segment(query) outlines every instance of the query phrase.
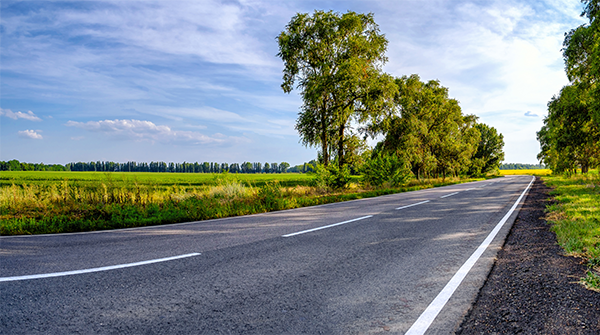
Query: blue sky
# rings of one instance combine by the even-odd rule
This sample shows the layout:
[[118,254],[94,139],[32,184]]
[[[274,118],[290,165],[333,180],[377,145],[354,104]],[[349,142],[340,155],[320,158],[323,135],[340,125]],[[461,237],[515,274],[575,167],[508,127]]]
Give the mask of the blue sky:
[[0,94],[0,159],[63,164],[74,161],[139,161],[288,162],[294,165],[316,158],[316,149],[302,147],[294,126],[301,103],[297,90],[285,95],[281,89],[283,63],[276,56],[278,51],[276,38],[295,13],[322,10],[371,12],[389,41],[385,71],[395,76],[419,74],[422,80],[438,79],[460,103],[464,113],[479,115],[479,121],[497,128],[505,137],[506,162],[536,163],[539,146],[534,133],[541,128],[547,102],[567,83],[560,50],[565,32],[585,22],[580,16],[581,6],[578,0],[516,1],[193,1],[3,1],[1,5]]

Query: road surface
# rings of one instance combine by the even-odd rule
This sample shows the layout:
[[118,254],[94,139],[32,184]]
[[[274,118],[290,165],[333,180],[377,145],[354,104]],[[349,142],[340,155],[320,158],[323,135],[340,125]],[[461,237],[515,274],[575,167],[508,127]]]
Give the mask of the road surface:
[[13,237],[0,237],[0,334],[132,333],[265,334],[327,334],[406,333],[410,328],[413,334],[451,333],[462,319],[483,283],[495,256],[505,237],[532,180],[531,176],[512,176],[497,179],[333,204],[234,218],[124,230],[86,233]]

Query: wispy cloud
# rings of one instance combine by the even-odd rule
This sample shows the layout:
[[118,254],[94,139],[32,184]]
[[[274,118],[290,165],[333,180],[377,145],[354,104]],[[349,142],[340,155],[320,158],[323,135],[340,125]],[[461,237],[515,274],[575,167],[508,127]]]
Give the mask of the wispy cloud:
[[535,113],[530,112],[532,111],[527,111],[524,115],[528,117],[539,117],[539,115]]
[[19,136],[23,138],[26,138],[39,140],[43,139],[42,135],[38,133],[40,132],[40,130],[34,131],[36,130],[25,130],[23,131],[18,131]]
[[75,127],[93,132],[104,133],[119,138],[129,140],[146,140],[162,142],[186,142],[201,143],[205,144],[210,143],[224,143],[230,139],[225,136],[220,135],[211,137],[194,131],[180,131],[174,130],[165,125],[157,125],[150,121],[136,120],[135,119],[127,120],[116,119],[114,120],[109,120],[82,122],[68,121],[65,126]]
[[16,112],[17,113],[11,111],[10,109],[4,109],[0,108],[0,115],[2,115],[15,120],[20,119],[24,119],[32,121],[43,121],[39,118],[31,111],[26,112],[28,113],[24,113],[20,111]]

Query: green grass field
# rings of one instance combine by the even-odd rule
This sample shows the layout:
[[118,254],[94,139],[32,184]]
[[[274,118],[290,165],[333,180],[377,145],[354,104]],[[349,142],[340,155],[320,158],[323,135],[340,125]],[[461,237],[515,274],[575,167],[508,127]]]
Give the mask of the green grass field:
[[551,194],[558,202],[549,207],[547,218],[552,225],[552,229],[557,235],[558,242],[568,254],[585,259],[590,269],[586,276],[582,281],[589,288],[600,291],[600,176],[597,169],[584,175],[580,174],[569,176],[549,176],[543,177],[543,181],[549,186],[553,188]]
[[312,179],[310,175],[294,173],[276,174],[226,174],[204,173],[163,173],[141,172],[66,172],[36,171],[1,171],[0,176],[0,187],[9,186],[13,184],[22,185],[41,184],[67,181],[72,184],[83,185],[93,185],[99,183],[127,184],[134,183],[145,185],[170,186],[178,185],[193,186],[217,185],[222,178],[230,178],[238,180],[249,186],[261,186],[268,182],[277,181],[283,186],[289,186],[308,185]]

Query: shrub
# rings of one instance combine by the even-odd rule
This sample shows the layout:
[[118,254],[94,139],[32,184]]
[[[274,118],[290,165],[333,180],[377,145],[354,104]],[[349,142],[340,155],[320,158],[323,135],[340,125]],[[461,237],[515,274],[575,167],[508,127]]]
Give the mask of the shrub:
[[338,164],[332,163],[326,167],[321,164],[317,164],[314,182],[316,187],[323,188],[333,189],[335,190],[348,188],[347,187],[351,179],[350,175],[350,171],[348,167],[343,165],[341,169]]
[[395,187],[408,181],[412,174],[405,161],[402,157],[394,154],[379,153],[364,162],[360,169],[363,183],[379,187],[388,182],[390,185]]

